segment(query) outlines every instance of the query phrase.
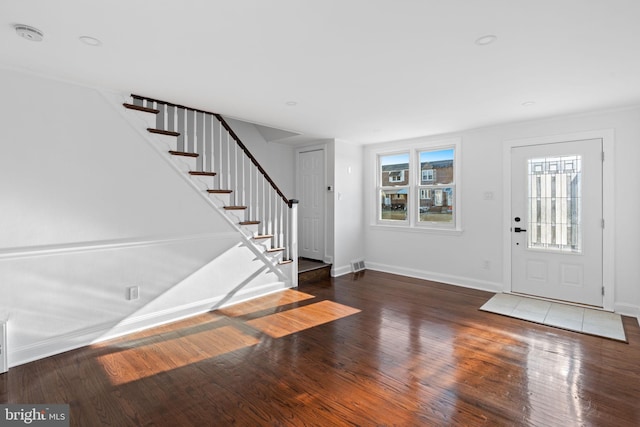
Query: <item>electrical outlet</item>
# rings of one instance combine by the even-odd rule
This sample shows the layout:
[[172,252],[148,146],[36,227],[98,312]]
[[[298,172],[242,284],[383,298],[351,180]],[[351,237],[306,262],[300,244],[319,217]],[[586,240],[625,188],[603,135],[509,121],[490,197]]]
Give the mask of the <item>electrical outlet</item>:
[[131,286],[126,289],[126,299],[129,300],[137,300],[139,297],[139,286]]
[[483,268],[487,270],[490,270],[491,266],[491,265],[490,261],[486,260],[483,263]]

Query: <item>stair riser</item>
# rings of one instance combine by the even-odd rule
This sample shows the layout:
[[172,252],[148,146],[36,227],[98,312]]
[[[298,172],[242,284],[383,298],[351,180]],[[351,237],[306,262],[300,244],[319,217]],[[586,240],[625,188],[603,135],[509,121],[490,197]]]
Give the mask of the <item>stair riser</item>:
[[298,284],[305,284],[312,283],[318,281],[327,279],[331,277],[331,266],[325,267],[309,271],[299,273],[298,278]]
[[[190,178],[193,182],[201,184],[207,189],[212,188],[213,179],[215,178],[211,177],[197,175],[189,175]],[[189,171],[184,171],[188,174]]]
[[271,249],[272,245],[272,240],[274,239],[269,238],[267,239],[252,239],[253,242],[258,246],[263,247],[265,251]]
[[237,223],[243,221],[247,219],[246,215],[245,210],[224,210],[224,211],[228,217],[229,216],[233,221]]
[[283,260],[283,251],[278,251],[276,252],[265,252],[267,256],[275,262],[279,262]]
[[171,158],[178,167],[186,174],[188,174],[188,171],[196,168],[197,162],[196,158],[190,157],[173,155],[169,154]]
[[134,110],[129,110],[128,108],[127,113],[133,115],[142,122],[140,129],[144,129],[151,128],[155,127],[156,121],[155,115],[148,113],[140,111]]
[[216,194],[209,194],[209,198],[214,201],[221,206],[228,206],[233,204],[231,198],[231,194],[218,193]]
[[254,236],[254,235],[258,234],[260,225],[258,224],[252,224],[250,225],[240,225],[240,228],[245,235],[245,236],[250,237]]

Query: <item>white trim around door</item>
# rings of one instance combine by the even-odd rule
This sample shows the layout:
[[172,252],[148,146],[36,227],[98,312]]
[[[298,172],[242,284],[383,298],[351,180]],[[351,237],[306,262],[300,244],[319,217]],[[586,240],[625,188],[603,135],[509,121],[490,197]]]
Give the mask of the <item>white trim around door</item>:
[[512,170],[511,153],[512,148],[532,145],[549,144],[571,141],[594,139],[602,139],[604,156],[603,169],[603,215],[604,219],[603,240],[603,285],[604,289],[603,308],[609,311],[614,311],[614,289],[615,277],[614,262],[615,258],[614,251],[615,247],[614,242],[615,219],[614,210],[615,197],[614,174],[615,169],[614,160],[614,129],[604,129],[543,137],[509,140],[503,143],[503,245],[504,262],[503,267],[503,292],[511,292],[511,278],[512,264],[511,253],[512,237],[510,232],[512,199],[511,174]]
[[[328,219],[326,190],[327,182],[327,153],[328,149],[326,144],[316,144],[295,148],[296,164],[296,197],[299,201],[298,208],[298,221],[299,235],[298,256],[331,263],[331,259],[327,254],[327,241]],[[313,188],[303,183],[303,166],[301,162],[301,155],[316,153],[316,159],[320,161],[321,175],[319,183],[314,180]],[[312,221],[304,221],[305,209],[313,199],[314,212],[317,217]],[[305,249],[305,244],[310,244],[313,246]]]

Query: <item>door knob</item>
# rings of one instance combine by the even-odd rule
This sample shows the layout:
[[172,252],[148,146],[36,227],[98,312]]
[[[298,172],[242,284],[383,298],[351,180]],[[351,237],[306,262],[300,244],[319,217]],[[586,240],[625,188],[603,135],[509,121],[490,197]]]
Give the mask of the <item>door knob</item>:
[[518,233],[522,232],[526,232],[528,230],[524,229],[523,229],[519,227],[515,227],[514,230],[514,232]]

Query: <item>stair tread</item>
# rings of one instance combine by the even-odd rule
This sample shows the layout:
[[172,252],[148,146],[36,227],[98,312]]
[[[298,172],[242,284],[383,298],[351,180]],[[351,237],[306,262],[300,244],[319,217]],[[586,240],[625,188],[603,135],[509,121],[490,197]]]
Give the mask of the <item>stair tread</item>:
[[172,136],[180,136],[180,134],[179,132],[171,131],[160,129],[151,128],[147,128],[148,132],[158,134]]
[[255,225],[260,224],[260,221],[250,220],[248,221],[242,221],[238,223],[241,225]]
[[270,252],[268,253],[275,252],[280,252],[285,250],[285,248],[283,247],[279,247],[277,248],[271,248],[266,250],[266,252]]
[[170,150],[169,153],[173,155],[183,156],[190,157],[199,157],[199,154],[195,153],[178,151]]
[[224,209],[229,210],[242,210],[247,209],[247,206],[238,206],[233,205],[229,206],[224,206]]
[[198,171],[189,171],[189,174],[195,176],[216,176],[217,174],[216,172]]
[[264,235],[256,235],[252,237],[252,238],[256,240],[263,239],[267,239],[275,237],[271,234],[266,234]]
[[123,103],[123,106],[128,109],[139,111],[146,112],[154,114],[158,114],[159,110],[157,109],[135,105],[136,104]]
[[233,190],[217,189],[208,189],[207,192],[211,194],[228,194],[233,192]]
[[280,264],[288,264],[293,262],[293,260],[289,259],[285,260],[283,260],[278,263]]

